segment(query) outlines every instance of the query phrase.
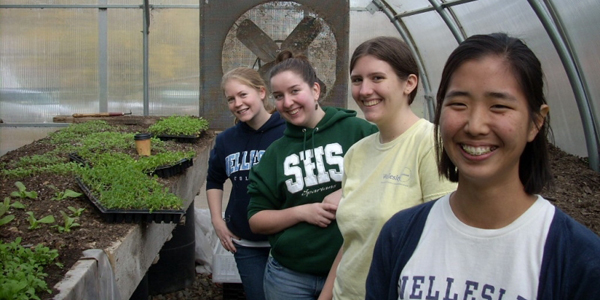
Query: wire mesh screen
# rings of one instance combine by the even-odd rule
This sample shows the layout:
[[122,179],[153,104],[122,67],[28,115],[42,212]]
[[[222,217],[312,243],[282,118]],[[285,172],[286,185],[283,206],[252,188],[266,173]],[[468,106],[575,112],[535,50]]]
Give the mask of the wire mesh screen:
[[245,1],[229,0],[200,2],[200,81],[201,85],[200,114],[210,120],[212,128],[225,128],[231,126],[231,114],[227,111],[220,86],[220,80],[223,73],[233,68],[243,66],[257,69],[268,84],[269,72],[281,50],[286,49],[298,54],[304,54],[315,68],[321,88],[320,102],[325,106],[333,106],[346,107],[348,77],[347,69],[348,51],[349,5],[348,0],[312,0],[278,1],[252,0]]
[[[285,45],[294,44],[303,44],[295,49],[305,50],[300,52],[306,56],[314,67],[320,80],[327,86],[332,87],[335,81],[336,57],[337,48],[334,35],[328,25],[314,13],[294,2],[271,2],[254,7],[240,16],[227,34],[223,47],[222,60],[223,73],[236,67],[244,66],[260,70],[268,77],[267,70],[272,64],[264,60],[251,49],[245,45],[240,34],[245,34],[247,38],[254,38],[259,33],[264,34],[276,45],[277,50],[269,57],[273,58]],[[289,41],[301,35],[292,35],[292,31],[309,29],[317,31],[312,33],[315,38],[309,37],[301,40]],[[306,16],[314,18],[316,25],[306,26],[302,23]],[[240,31],[251,25],[254,30]]]

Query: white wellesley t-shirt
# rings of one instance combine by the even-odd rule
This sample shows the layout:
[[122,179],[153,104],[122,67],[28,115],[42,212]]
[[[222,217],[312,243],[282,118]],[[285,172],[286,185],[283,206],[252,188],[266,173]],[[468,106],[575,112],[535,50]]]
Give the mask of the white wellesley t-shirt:
[[436,202],[431,209],[417,247],[402,272],[398,284],[398,299],[430,299],[447,300],[478,299],[511,300],[536,298],[540,271],[547,234],[556,209],[546,200],[540,196],[526,212],[511,224],[501,229],[481,229],[465,225],[453,213],[449,204],[449,194]]

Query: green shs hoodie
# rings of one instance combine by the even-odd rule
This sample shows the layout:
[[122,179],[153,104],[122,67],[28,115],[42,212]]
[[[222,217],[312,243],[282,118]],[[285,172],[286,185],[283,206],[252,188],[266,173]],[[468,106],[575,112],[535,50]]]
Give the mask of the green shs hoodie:
[[[324,107],[325,115],[314,129],[299,127],[287,122],[283,137],[272,143],[261,158],[261,162],[252,168],[249,178],[248,194],[251,198],[248,208],[248,218],[263,210],[280,210],[305,204],[322,202],[325,196],[341,188],[343,172],[343,157],[349,148],[357,141],[377,131],[377,127],[363,119],[356,117],[355,111],[330,107]],[[322,276],[326,276],[342,244],[343,239],[335,221],[325,228],[303,222],[299,223],[275,234],[269,236],[271,247],[271,255],[283,266],[298,272]]]

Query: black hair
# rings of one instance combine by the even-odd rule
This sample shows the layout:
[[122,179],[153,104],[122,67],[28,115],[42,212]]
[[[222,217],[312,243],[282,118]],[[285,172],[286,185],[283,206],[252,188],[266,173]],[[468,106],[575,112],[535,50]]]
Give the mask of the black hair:
[[[540,109],[542,105],[547,103],[543,91],[544,87],[542,66],[540,62],[531,49],[526,46],[524,42],[519,39],[511,37],[504,33],[493,33],[486,35],[473,35],[461,43],[450,55],[444,67],[440,84],[436,98],[437,102],[434,120],[435,128],[435,139],[437,150],[438,168],[440,175],[444,176],[454,182],[458,182],[458,171],[443,147],[439,131],[439,125],[442,106],[452,76],[460,66],[466,62],[489,56],[497,56],[503,58],[519,84],[523,93],[526,98],[529,112],[529,118],[537,127],[537,123],[533,121],[540,117]],[[551,185],[552,177],[550,170],[548,148],[549,144],[548,139],[552,132],[550,126],[550,117],[548,114],[539,128],[539,132],[532,141],[527,143],[520,157],[519,168],[519,177],[527,194],[533,194],[540,193],[544,187]]]

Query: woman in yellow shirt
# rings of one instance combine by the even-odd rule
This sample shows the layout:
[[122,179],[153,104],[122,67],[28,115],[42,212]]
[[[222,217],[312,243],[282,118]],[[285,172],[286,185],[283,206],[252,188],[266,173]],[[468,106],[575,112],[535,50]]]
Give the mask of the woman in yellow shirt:
[[405,42],[393,37],[378,37],[364,42],[354,51],[350,65],[352,95],[367,120],[376,124],[380,132],[364,138],[351,147],[344,158],[344,176],[342,182],[343,195],[336,214],[336,218],[344,241],[328,277],[320,299],[365,299],[365,284],[376,240],[384,223],[398,211],[438,198],[454,190],[456,185],[438,176],[434,145],[434,128],[432,123],[417,116],[410,107],[417,93],[419,71],[414,57]]

